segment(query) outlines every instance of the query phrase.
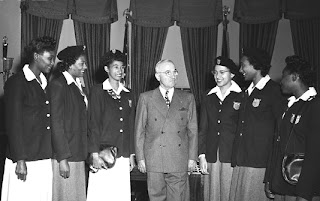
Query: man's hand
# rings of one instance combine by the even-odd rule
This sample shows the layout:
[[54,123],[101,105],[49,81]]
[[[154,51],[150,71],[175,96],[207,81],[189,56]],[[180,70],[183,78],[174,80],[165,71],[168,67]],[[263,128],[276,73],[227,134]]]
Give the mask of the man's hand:
[[266,196],[270,199],[274,199],[275,197],[275,196],[270,189],[270,184],[271,183],[267,182],[266,181],[264,189],[265,191]]
[[195,170],[196,166],[196,161],[194,160],[189,160],[188,163],[188,172],[193,172]]
[[59,163],[59,170],[60,176],[64,178],[65,179],[69,178],[70,174],[70,169],[67,159],[63,159],[65,160],[61,160]]
[[200,163],[199,161],[200,169],[200,170],[202,174],[209,174],[207,169],[208,169],[207,161],[206,160],[205,156],[201,156],[200,158],[199,156]]
[[129,159],[130,165],[130,173],[132,171],[136,164],[135,161],[135,155],[133,154],[131,154]]
[[18,178],[19,179],[23,181],[26,181],[27,172],[27,168],[26,164],[24,160],[21,160],[17,161],[16,169],[15,172]]
[[145,160],[142,160],[138,161],[138,168],[140,172],[145,173],[146,173],[146,169]]

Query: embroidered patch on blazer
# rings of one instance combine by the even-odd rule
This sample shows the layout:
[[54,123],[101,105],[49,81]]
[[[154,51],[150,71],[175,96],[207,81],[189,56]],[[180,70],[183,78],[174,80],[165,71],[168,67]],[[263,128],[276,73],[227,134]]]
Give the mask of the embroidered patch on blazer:
[[129,107],[132,107],[132,100],[129,99],[128,101]]
[[233,107],[235,110],[239,110],[241,103],[239,102],[233,102]]
[[257,99],[255,97],[252,103],[253,108],[254,107],[258,107],[260,105],[261,99]]

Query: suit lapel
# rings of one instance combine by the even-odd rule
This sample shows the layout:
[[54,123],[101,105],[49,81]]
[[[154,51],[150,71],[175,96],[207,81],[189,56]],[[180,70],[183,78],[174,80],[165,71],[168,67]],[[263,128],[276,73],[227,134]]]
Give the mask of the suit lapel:
[[155,106],[159,111],[162,115],[166,117],[167,116],[168,108],[162,95],[159,88],[158,88],[154,90],[152,97],[153,103]]
[[175,89],[172,99],[169,109],[169,115],[175,114],[175,111],[179,110],[182,106],[182,98],[178,90],[176,89]]

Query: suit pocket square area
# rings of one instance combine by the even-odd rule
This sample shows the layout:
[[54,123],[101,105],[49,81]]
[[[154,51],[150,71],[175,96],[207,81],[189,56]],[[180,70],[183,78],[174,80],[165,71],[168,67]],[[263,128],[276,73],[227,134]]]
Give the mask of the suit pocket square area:
[[188,109],[184,107],[183,107],[178,110],[180,111],[188,111]]

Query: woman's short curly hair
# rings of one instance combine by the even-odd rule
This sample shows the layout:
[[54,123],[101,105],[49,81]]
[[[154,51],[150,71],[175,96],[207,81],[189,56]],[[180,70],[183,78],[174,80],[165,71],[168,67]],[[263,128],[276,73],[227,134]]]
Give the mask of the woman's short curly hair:
[[297,74],[302,83],[306,85],[307,86],[313,86],[314,84],[315,79],[315,75],[313,70],[311,66],[308,61],[297,55],[294,55],[286,57],[285,62],[286,62],[286,66],[283,71],[285,71],[289,73],[290,74]]
[[29,64],[34,62],[34,58],[33,54],[35,53],[40,54],[44,52],[45,51],[55,51],[56,45],[56,41],[51,37],[47,36],[43,36],[32,40],[24,49],[24,57],[25,63],[29,63]]
[[265,76],[268,74],[271,67],[271,58],[269,54],[266,51],[259,48],[244,48],[243,51],[242,56],[245,56],[248,60],[250,64],[255,68],[253,69],[259,70],[261,71],[261,75],[264,76]]
[[115,61],[119,61],[123,62],[124,65],[126,65],[126,61],[127,59],[125,54],[118,50],[113,49],[108,52],[103,56],[102,57],[100,61],[100,67],[103,68],[105,67],[103,66],[107,66],[109,69],[110,64],[111,64]]

